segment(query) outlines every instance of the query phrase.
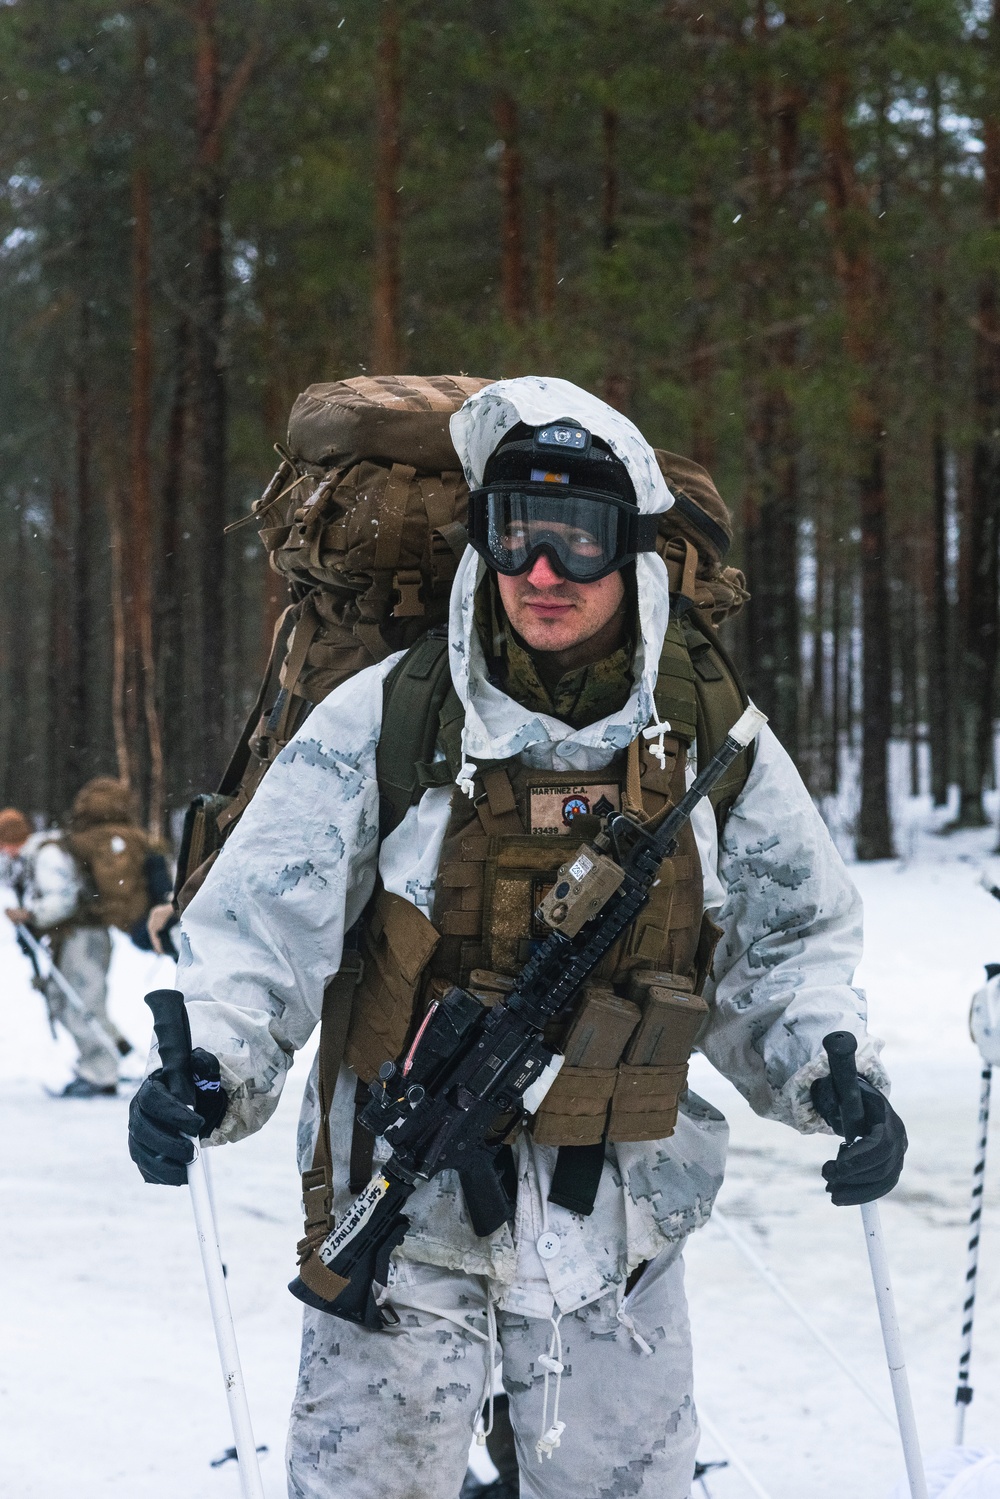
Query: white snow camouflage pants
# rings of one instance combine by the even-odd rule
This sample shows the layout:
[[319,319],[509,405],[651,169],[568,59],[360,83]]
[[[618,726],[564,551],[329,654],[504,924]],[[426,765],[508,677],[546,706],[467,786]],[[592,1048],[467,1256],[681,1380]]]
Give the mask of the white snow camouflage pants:
[[[457,1499],[466,1469],[473,1424],[488,1389],[488,1341],[458,1325],[463,1319],[482,1334],[487,1330],[485,1278],[409,1263],[389,1297],[401,1320],[398,1327],[375,1334],[321,1312],[306,1309],[299,1380],[292,1411],[287,1454],[289,1499]],[[617,1314],[613,1294],[560,1318],[562,1374],[558,1418],[566,1423],[559,1446],[540,1462],[534,1445],[542,1434],[545,1371],[538,1358],[550,1352],[552,1323],[504,1311],[496,1312],[496,1341],[517,1444],[521,1499],[689,1499],[698,1439],[681,1245],[664,1250],[647,1268],[621,1309],[648,1352]],[[545,1427],[552,1424],[555,1375],[551,1375]]]
[[[101,1025],[116,1044],[121,1034],[107,1016],[107,975],[112,953],[111,937],[105,927],[78,927],[60,937],[54,945],[54,959],[63,976],[83,1001],[89,1015]],[[56,985],[50,982],[45,989],[52,1017],[63,1025],[73,1037],[79,1052],[76,1067],[76,1074],[97,1088],[117,1083],[118,1067],[116,1059],[95,1038],[93,1030],[69,1004]]]

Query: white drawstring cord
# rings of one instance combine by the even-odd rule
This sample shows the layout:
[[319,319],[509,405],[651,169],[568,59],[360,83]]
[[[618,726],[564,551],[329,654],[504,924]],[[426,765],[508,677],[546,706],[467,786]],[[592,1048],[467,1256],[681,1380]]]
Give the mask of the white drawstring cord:
[[[490,1341],[491,1334],[488,1327],[487,1331],[481,1331],[465,1319],[471,1312],[463,1315],[439,1306],[414,1299],[404,1293],[397,1304],[403,1309],[421,1311],[453,1322],[463,1331],[486,1342]],[[394,1293],[384,1289],[377,1298],[377,1305],[389,1304],[395,1306]],[[494,1320],[493,1336],[495,1340],[495,1318]]]
[[664,737],[672,730],[669,722],[660,720],[654,698],[651,705],[653,722],[642,731],[642,737],[648,741],[650,754],[657,759],[662,770],[666,770],[666,755],[664,743]]
[[[540,1356],[538,1362],[545,1370],[543,1399],[542,1434],[534,1446],[540,1463],[546,1456],[551,1460],[553,1450],[559,1446],[566,1424],[558,1419],[562,1377],[564,1372],[560,1325],[563,1313],[550,1319],[553,1331],[549,1352]],[[551,1426],[548,1421],[549,1383],[551,1375],[555,1375],[555,1385]]]
[[[480,1446],[486,1445],[486,1438],[492,1433],[494,1422],[494,1382],[497,1342],[496,1313],[491,1287],[487,1284],[486,1296],[487,1336],[487,1345],[488,1351],[486,1380],[477,1415],[473,1425],[476,1444]],[[488,1423],[483,1423],[482,1409],[484,1405],[488,1405]]]
[[472,800],[475,794],[474,783],[476,768],[466,757],[466,740],[467,730],[464,724],[461,735],[460,752],[461,764],[456,779],[456,785]]
[[[548,1352],[539,1356],[537,1362],[545,1370],[541,1434],[534,1447],[540,1463],[545,1456],[551,1459],[553,1450],[559,1446],[567,1424],[558,1419],[562,1377],[564,1370],[560,1325],[564,1313],[560,1312],[556,1317],[549,1317],[553,1330]],[[533,1137],[527,1136],[532,1158],[541,1207],[543,1235],[549,1232],[548,1194],[551,1182],[542,1169]],[[548,1417],[550,1377],[555,1376],[555,1385],[551,1424]]]

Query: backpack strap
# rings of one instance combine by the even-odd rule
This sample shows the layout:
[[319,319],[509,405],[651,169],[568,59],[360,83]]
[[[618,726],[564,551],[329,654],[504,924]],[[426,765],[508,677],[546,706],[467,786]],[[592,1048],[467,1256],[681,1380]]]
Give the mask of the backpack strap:
[[[399,826],[409,809],[429,786],[446,784],[453,779],[459,764],[460,728],[465,713],[451,683],[446,626],[439,626],[426,633],[389,672],[383,686],[383,717],[376,754],[377,777],[380,795],[380,832],[383,839]],[[445,748],[446,760],[434,762],[434,754],[440,738]]]
[[698,703],[694,673],[687,641],[682,627],[680,614],[675,609],[676,600],[672,597],[670,615],[661,651],[654,697],[660,719],[670,723],[672,732],[689,744],[696,740],[698,722]]
[[321,619],[316,607],[314,591],[303,600],[297,612],[290,650],[281,671],[281,687],[267,720],[259,744],[259,750],[265,752],[269,763],[290,738],[289,722],[295,703],[295,689],[305,666],[310,647],[320,627]]
[[[697,707],[697,750],[699,764],[704,765],[722,742],[727,732],[749,704],[749,698],[734,664],[716,631],[698,609],[687,609],[679,618],[690,659]],[[720,835],[730,810],[745,786],[754,762],[756,740],[735,758],[710,795]]]
[[[671,724],[673,733],[688,744],[696,743],[699,763],[706,763],[750,701],[733,662],[707,617],[683,595],[672,594],[670,617],[660,657],[658,678],[654,694],[658,714]],[[729,812],[746,783],[754,757],[754,744],[739,754],[710,794],[720,834]]]
[[234,795],[245,776],[251,757],[250,743],[266,704],[278,686],[278,675],[299,610],[299,605],[291,604],[284,609],[275,624],[269,657],[256,699],[251,709],[242,733],[218,788],[219,795]]
[[[330,1115],[335,1087],[343,1059],[351,1016],[354,992],[363,971],[363,960],[357,951],[346,950],[343,955],[339,970],[326,986],[323,1001],[317,1075],[319,1118],[311,1168],[301,1175],[304,1212],[304,1234],[298,1245],[300,1273],[307,1284],[325,1294],[316,1282],[327,1273],[315,1253],[332,1228],[334,1187],[330,1131]],[[308,1264],[308,1275],[302,1272]]]

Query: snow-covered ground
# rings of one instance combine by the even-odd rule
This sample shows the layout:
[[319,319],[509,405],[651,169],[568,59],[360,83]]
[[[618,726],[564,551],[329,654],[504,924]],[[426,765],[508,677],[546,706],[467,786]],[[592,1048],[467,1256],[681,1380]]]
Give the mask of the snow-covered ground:
[[[2,1214],[0,1221],[0,1494],[34,1499],[232,1499],[239,1491],[233,1463],[213,1471],[209,1462],[231,1441],[186,1191],[145,1187],[126,1154],[127,1098],[69,1102],[47,1096],[70,1077],[68,1043],[53,1041],[7,923],[0,919]],[[912,1142],[902,1183],[882,1207],[921,1434],[928,1450],[950,1443],[979,1064],[966,1030],[967,1003],[987,961],[1000,958],[1000,905],[978,887],[978,873],[996,837],[990,832],[933,837],[925,804],[905,806],[904,860],[854,868],[866,903],[868,947],[859,981],[868,989],[873,1029],[884,1037],[895,1102]],[[697,1235],[687,1255],[699,1403],[772,1499],[884,1499],[901,1469],[897,1437],[714,1225]],[[858,1210],[831,1207],[818,1172],[832,1142],[762,1122],[701,1059],[695,1059],[692,1086],[725,1109],[733,1127],[730,1169],[719,1205],[887,1405],[889,1392]],[[254,1140],[211,1154],[225,1259],[258,1441],[270,1449],[262,1463],[268,1499],[284,1494],[281,1450],[296,1371],[299,1306],[287,1293],[300,1226],[293,1129],[306,1068],[299,1061],[274,1120]],[[988,1170],[968,1442],[1000,1444],[1000,1142]],[[112,1013],[138,1049],[125,1068],[138,1078],[151,1026],[141,995],[171,982],[172,966],[116,941],[112,980]],[[709,1476],[712,1499],[742,1499],[752,1491],[731,1468]],[[714,1440],[705,1436],[702,1457],[722,1456]]]
[[[969,998],[982,981],[984,963],[1000,959],[1000,905],[978,886],[979,873],[997,835],[989,830],[940,838],[914,831],[907,861],[853,867],[866,907],[866,954],[857,980],[868,991],[871,1029],[883,1037],[894,1105],[906,1123],[910,1145],[902,1181],[881,1206],[921,1440],[928,1451],[951,1444],[971,1179],[981,1063],[967,1029]],[[897,1436],[752,1270],[719,1228],[710,1224],[687,1252],[699,1401],[774,1499],[884,1499],[901,1468]],[[892,1409],[859,1211],[831,1207],[818,1172],[833,1143],[822,1137],[803,1137],[758,1119],[733,1089],[699,1057],[692,1069],[692,1086],[725,1110],[733,1130],[729,1166],[719,1204],[834,1344]],[[1000,1142],[988,1162],[972,1375],[975,1397],[966,1419],[966,1443],[1000,1446]],[[722,1499],[750,1492],[737,1476],[727,1473],[710,1479],[711,1494]],[[702,1456],[714,1455],[706,1438]]]

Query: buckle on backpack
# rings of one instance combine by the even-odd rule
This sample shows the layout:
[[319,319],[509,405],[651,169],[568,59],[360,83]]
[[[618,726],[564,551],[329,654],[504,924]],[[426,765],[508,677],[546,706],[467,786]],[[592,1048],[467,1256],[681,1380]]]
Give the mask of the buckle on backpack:
[[420,598],[421,574],[419,569],[400,569],[393,574],[393,589],[398,595],[398,600],[392,611],[393,618],[418,617],[424,614],[424,606]]

